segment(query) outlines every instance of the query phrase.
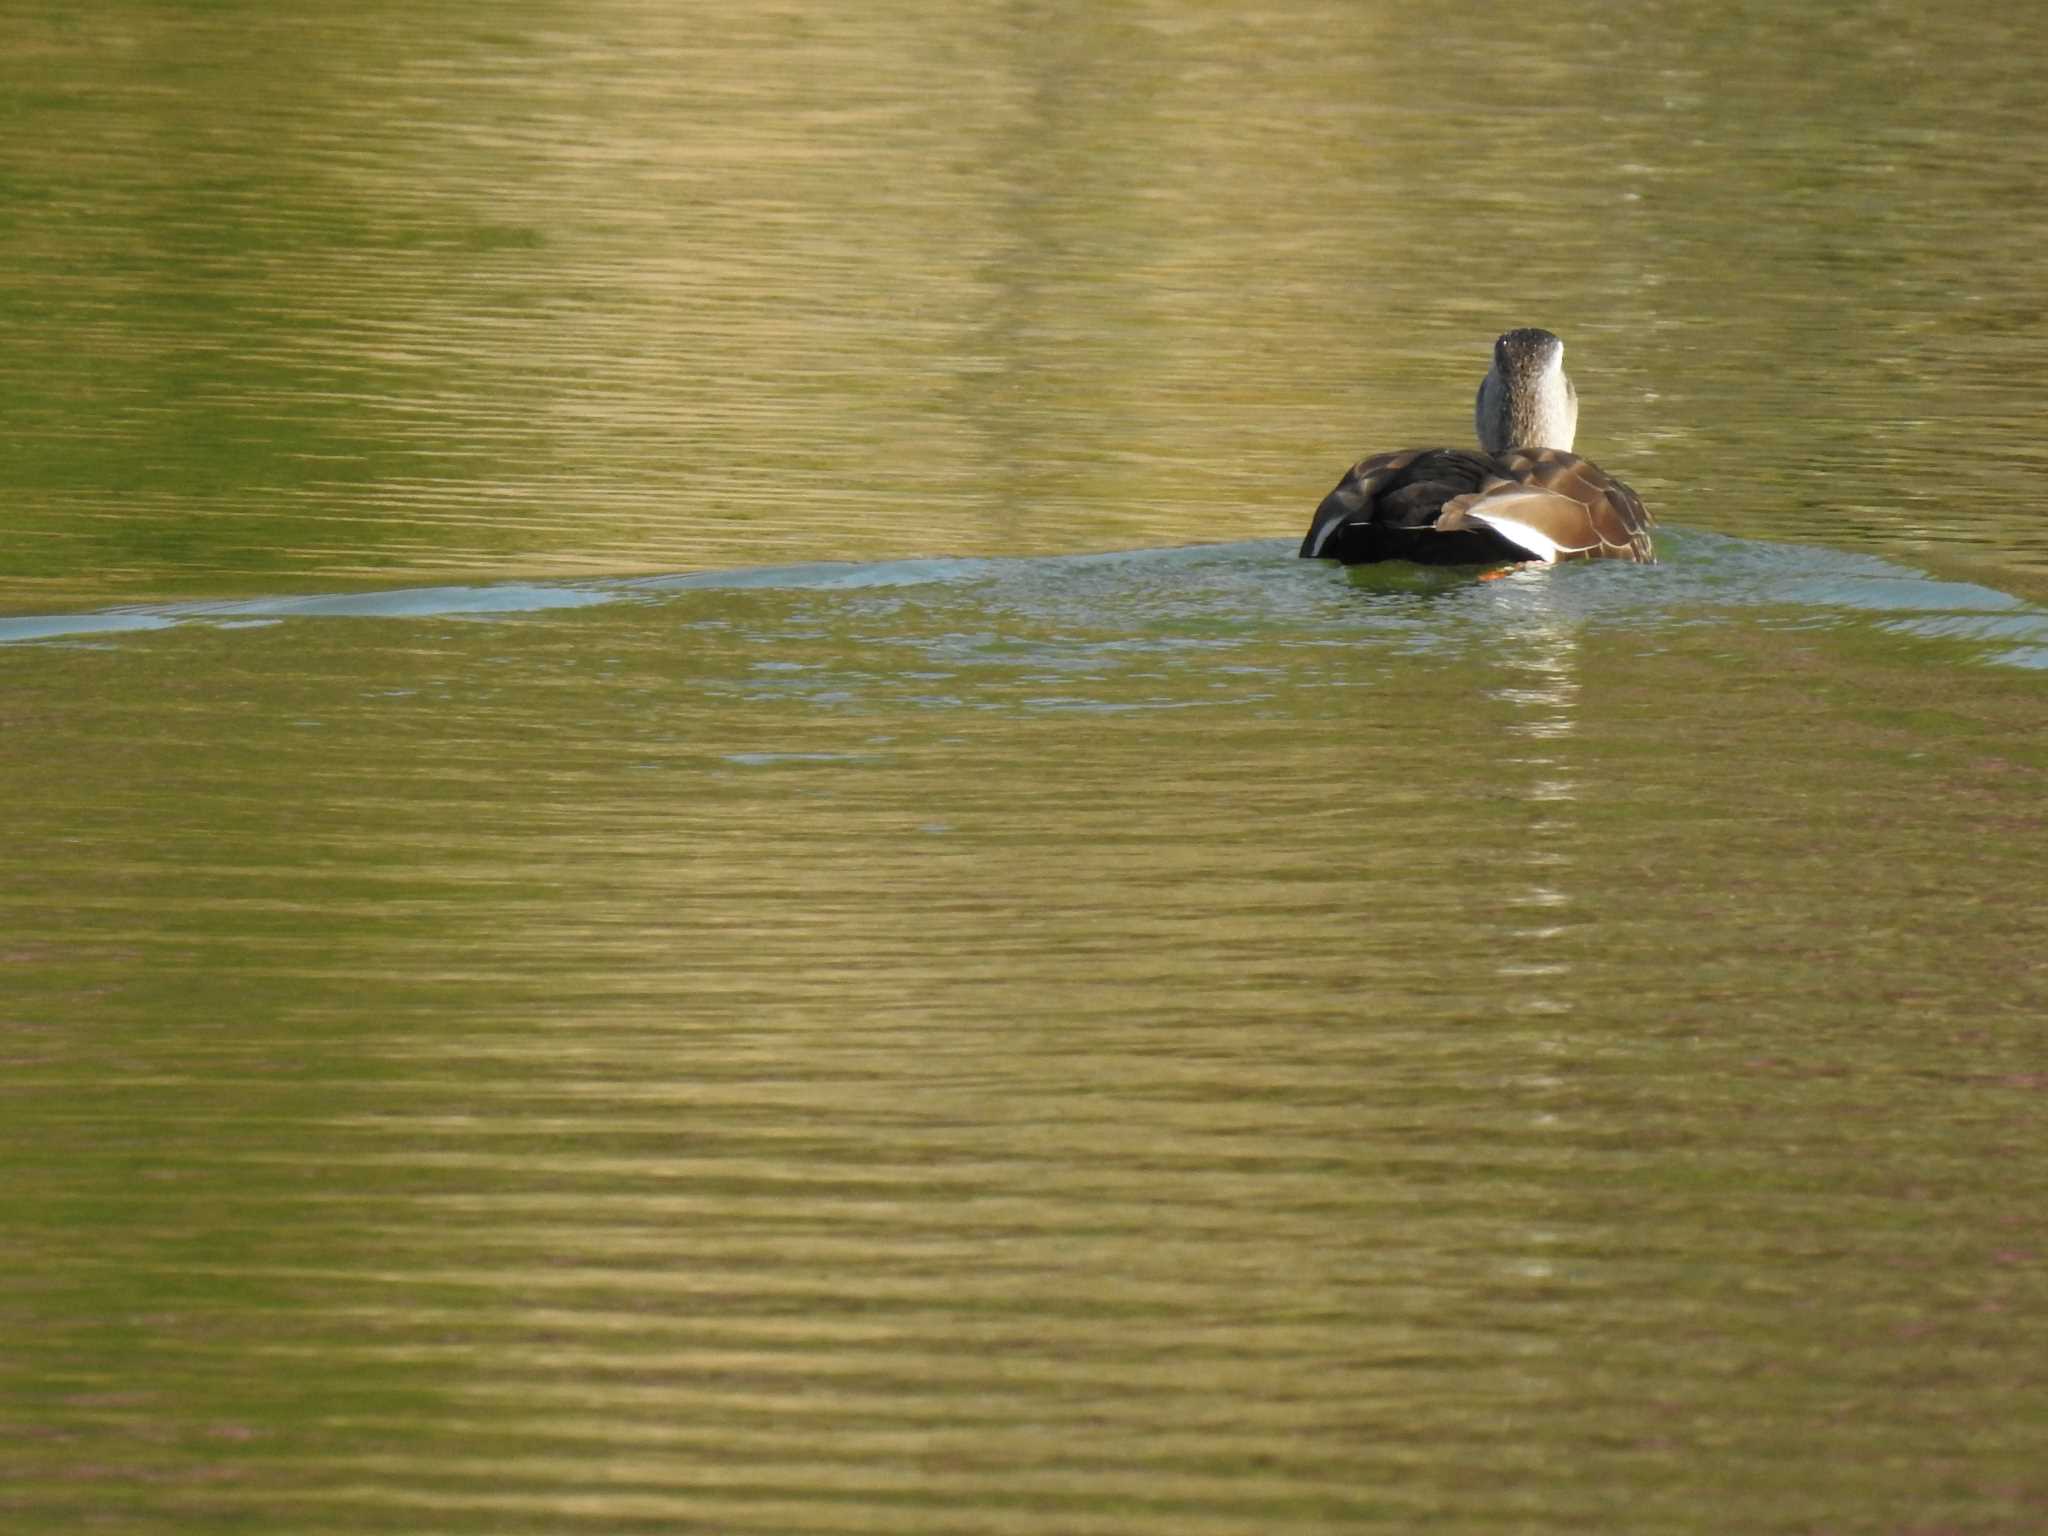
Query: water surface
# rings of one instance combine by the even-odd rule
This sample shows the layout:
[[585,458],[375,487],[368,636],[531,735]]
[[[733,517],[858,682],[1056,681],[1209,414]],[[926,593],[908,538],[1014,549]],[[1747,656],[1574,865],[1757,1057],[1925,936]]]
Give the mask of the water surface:
[[[1,1224],[0,1525],[29,1531],[658,1532],[2033,1531],[2043,1524],[2044,1126],[2048,549],[2038,505],[2040,43],[1998,17],[1822,6],[1787,15],[1544,4],[1468,18],[1358,5],[1062,7],[178,6],[14,7],[0,63],[0,482]],[[1528,322],[1567,336],[1589,449],[1661,511],[1660,566],[1517,573],[1348,572],[1291,558],[1314,501],[1368,448],[1459,439],[1491,335]]]

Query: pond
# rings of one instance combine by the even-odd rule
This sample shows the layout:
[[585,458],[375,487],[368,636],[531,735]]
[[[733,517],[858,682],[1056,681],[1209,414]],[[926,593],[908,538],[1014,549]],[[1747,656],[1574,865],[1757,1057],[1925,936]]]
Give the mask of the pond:
[[[2030,1531],[2048,1510],[2048,1217],[2048,525],[2040,506],[2042,44],[2019,22],[1894,8],[1482,7],[1460,20],[1383,5],[1063,7],[186,6],[21,7],[0,70],[5,541],[0,541],[0,1053],[2,1522],[30,1531],[954,1533]],[[1587,451],[1657,510],[1659,563],[1474,573],[1297,561],[1310,510],[1363,452],[1466,438],[1492,335],[1521,323],[1565,336]]]

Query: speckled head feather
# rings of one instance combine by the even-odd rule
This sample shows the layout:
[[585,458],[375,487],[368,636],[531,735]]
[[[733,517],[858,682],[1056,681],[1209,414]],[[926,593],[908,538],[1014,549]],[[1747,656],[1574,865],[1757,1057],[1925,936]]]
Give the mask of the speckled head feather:
[[1494,454],[1513,447],[1550,448],[1571,451],[1575,437],[1578,406],[1575,388],[1563,369],[1564,344],[1549,331],[1531,327],[1508,330],[1495,341],[1492,367],[1480,385],[1475,405],[1475,428],[1483,449]]

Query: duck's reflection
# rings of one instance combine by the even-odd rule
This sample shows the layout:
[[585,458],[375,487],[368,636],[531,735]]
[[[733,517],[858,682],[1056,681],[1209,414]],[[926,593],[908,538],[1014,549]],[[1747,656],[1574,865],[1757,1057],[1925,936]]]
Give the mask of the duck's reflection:
[[1511,1008],[1523,1013],[1564,1013],[1572,1006],[1564,984],[1572,968],[1557,944],[1571,929],[1573,899],[1568,888],[1579,786],[1573,751],[1579,696],[1577,639],[1571,627],[1553,621],[1531,624],[1502,663],[1512,678],[1490,694],[1513,712],[1503,728],[1520,747],[1503,752],[1499,761],[1509,773],[1503,789],[1521,801],[1530,813],[1525,832],[1503,855],[1521,877],[1504,890],[1505,902],[1514,910],[1506,929],[1511,955],[1496,968],[1501,976],[1514,979]]

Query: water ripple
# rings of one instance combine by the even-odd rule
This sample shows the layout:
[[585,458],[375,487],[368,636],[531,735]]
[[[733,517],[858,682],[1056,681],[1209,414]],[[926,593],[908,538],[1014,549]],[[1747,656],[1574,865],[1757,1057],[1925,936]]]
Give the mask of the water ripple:
[[184,602],[0,618],[0,644],[114,638],[190,624],[229,626],[313,619],[502,619],[625,602],[689,605],[702,595],[764,593],[844,597],[842,611],[886,634],[894,624],[941,666],[1015,663],[1020,630],[1034,663],[1057,672],[1150,655],[1230,651],[1252,637],[1309,645],[1379,643],[1419,651],[1478,640],[1500,623],[1565,621],[1636,626],[1693,623],[1727,610],[1752,610],[1757,622],[1790,628],[1872,621],[1889,632],[1974,645],[1975,659],[1995,665],[2038,668],[2048,647],[2048,612],[1991,587],[1933,577],[1875,556],[1676,531],[1665,535],[1666,560],[1656,567],[1594,566],[1525,571],[1485,584],[1464,573],[1398,567],[1344,569],[1296,561],[1287,545],[1272,541],[1021,559],[924,559],[866,564],[811,563],[631,579],[409,588],[390,591]]

